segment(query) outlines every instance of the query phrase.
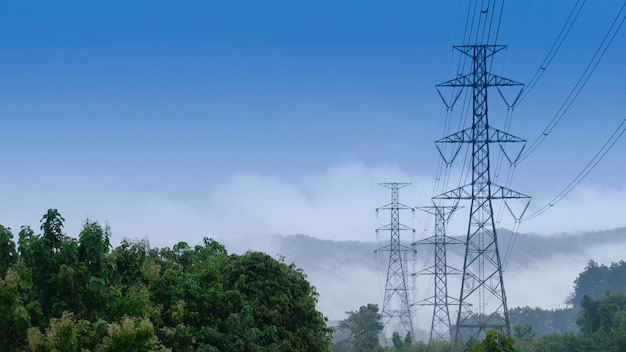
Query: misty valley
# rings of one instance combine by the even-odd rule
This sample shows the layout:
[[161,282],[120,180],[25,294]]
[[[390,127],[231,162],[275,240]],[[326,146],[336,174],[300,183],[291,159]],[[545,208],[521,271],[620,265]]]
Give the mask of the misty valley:
[[[417,309],[417,339],[392,332],[389,337],[380,335],[383,329],[378,303],[380,286],[375,242],[336,241],[322,240],[303,235],[274,235],[216,241],[208,238],[197,244],[181,242],[162,248],[151,247],[148,239],[125,239],[116,247],[110,243],[111,227],[87,220],[77,237],[64,233],[64,217],[55,209],[51,209],[42,217],[39,232],[23,225],[16,237],[9,228],[0,226],[0,318],[0,344],[5,351],[245,351],[250,350],[285,351],[453,351],[453,342],[427,342],[428,309]],[[512,256],[507,277],[510,283],[512,339],[496,331],[487,334],[486,340],[512,344],[519,351],[622,351],[626,329],[626,262],[603,264],[626,248],[625,228],[610,231],[560,236],[519,235],[517,253]],[[563,266],[584,267],[574,276],[561,278],[569,282],[557,308],[549,298],[540,305],[546,283],[560,279],[551,275]],[[528,278],[526,270],[533,272],[533,279]],[[451,257],[461,255],[452,251]]]

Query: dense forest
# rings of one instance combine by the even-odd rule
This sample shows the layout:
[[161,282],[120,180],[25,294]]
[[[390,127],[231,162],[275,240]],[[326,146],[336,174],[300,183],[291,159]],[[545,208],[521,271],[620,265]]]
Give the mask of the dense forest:
[[0,345],[4,351],[327,351],[330,347],[330,330],[323,315],[316,310],[317,294],[300,269],[259,252],[250,252],[240,255],[229,255],[222,245],[211,239],[205,238],[202,245],[190,246],[182,241],[170,248],[150,248],[148,241],[125,241],[113,249],[110,243],[110,229],[96,222],[86,221],[77,239],[63,233],[64,219],[56,209],[50,209],[41,220],[41,233],[37,234],[27,226],[21,227],[16,244],[10,229],[0,226]]

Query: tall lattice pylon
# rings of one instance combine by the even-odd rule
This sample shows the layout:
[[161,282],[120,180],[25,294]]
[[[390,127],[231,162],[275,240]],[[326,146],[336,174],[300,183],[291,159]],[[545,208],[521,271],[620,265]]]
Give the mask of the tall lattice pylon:
[[387,272],[384,297],[381,314],[386,333],[397,332],[403,337],[409,334],[414,339],[413,323],[407,282],[408,270],[407,264],[415,254],[415,250],[409,246],[402,244],[400,236],[401,231],[415,231],[414,229],[400,223],[400,210],[413,210],[415,209],[399,203],[399,189],[406,187],[411,183],[381,183],[380,185],[391,189],[391,202],[375,210],[389,210],[391,217],[390,223],[378,228],[375,232],[386,231],[390,232],[390,243],[374,252],[384,251],[389,253],[389,261]]
[[[433,199],[463,199],[470,200],[469,223],[466,241],[464,262],[455,337],[455,351],[461,350],[467,342],[482,338],[488,329],[498,329],[510,335],[510,325],[500,256],[498,247],[492,200],[503,199],[506,203],[508,199],[524,199],[528,203],[530,198],[523,194],[492,183],[490,173],[490,143],[498,143],[509,161],[513,164],[519,158],[519,154],[511,156],[505,152],[504,143],[526,143],[524,140],[491,127],[488,120],[488,104],[487,95],[489,87],[495,87],[504,99],[503,87],[519,87],[521,92],[521,83],[497,76],[488,71],[488,59],[506,46],[489,44],[455,46],[454,48],[472,59],[472,71],[468,74],[453,79],[437,86],[438,90],[448,87],[472,89],[472,107],[473,115],[471,127],[437,141],[438,148],[445,160],[444,150],[450,148],[441,148],[442,144],[452,143],[457,149],[451,155],[457,155],[462,143],[470,143],[472,148],[471,165],[472,180],[470,184],[438,195]],[[447,106],[451,106],[450,102],[445,102]],[[453,160],[446,160],[449,164]]]
[[446,227],[452,214],[460,207],[456,206],[440,206],[434,205],[416,208],[435,216],[435,223],[434,236],[413,243],[413,246],[423,246],[425,245],[434,247],[434,263],[433,265],[415,273],[414,275],[432,275],[434,280],[434,291],[433,296],[424,299],[415,303],[417,305],[433,305],[433,314],[429,342],[449,341],[451,338],[451,323],[449,311],[449,305],[458,304],[458,300],[450,296],[448,292],[448,276],[453,275],[460,275],[461,271],[452,267],[447,264],[447,254],[446,247],[449,245],[457,245],[464,244],[464,242],[451,237],[446,236]]

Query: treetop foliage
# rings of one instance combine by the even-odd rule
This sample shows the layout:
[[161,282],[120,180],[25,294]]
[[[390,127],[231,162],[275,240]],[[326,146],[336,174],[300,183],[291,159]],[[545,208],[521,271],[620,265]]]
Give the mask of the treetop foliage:
[[618,292],[626,289],[626,262],[623,260],[617,263],[613,263],[609,266],[599,264],[592,260],[588,264],[582,273],[580,273],[574,283],[574,293],[568,299],[567,303],[577,309],[581,308],[583,297],[586,295],[596,299],[602,297],[606,292],[611,291]]
[[41,233],[36,235],[30,227],[21,227],[16,245],[10,230],[0,225],[0,345],[4,351],[315,351],[327,351],[330,347],[330,330],[323,315],[316,310],[317,294],[300,269],[262,253],[248,252],[242,255],[229,255],[223,246],[211,239],[204,238],[203,243],[193,247],[182,241],[169,248],[151,248],[146,240],[137,241],[125,240],[114,249],[110,242],[110,228],[93,221],[86,221],[77,239],[63,233],[64,219],[56,209],[50,209],[41,220]]

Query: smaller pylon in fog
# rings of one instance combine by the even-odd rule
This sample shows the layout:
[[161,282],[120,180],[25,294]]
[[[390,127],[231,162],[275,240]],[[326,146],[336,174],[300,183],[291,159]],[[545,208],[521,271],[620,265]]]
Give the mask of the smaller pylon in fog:
[[400,234],[403,231],[409,231],[416,232],[413,228],[400,224],[400,210],[410,210],[414,212],[414,208],[399,203],[399,189],[403,188],[411,184],[409,183],[382,183],[379,185],[391,189],[391,202],[388,204],[376,209],[377,212],[381,210],[389,210],[391,215],[391,223],[380,227],[375,232],[384,231],[390,231],[390,243],[387,245],[378,249],[374,252],[389,252],[389,261],[387,272],[384,296],[381,315],[386,333],[397,332],[402,336],[410,335],[414,341],[413,324],[407,284],[408,261],[415,255],[416,251],[412,248],[401,243]]
[[451,267],[447,264],[447,258],[446,245],[464,244],[465,242],[446,236],[446,227],[451,215],[460,207],[456,206],[441,206],[434,205],[416,208],[435,216],[435,225],[434,236],[419,241],[412,244],[413,246],[424,245],[429,245],[434,246],[434,263],[433,265],[413,274],[414,275],[432,275],[434,278],[434,295],[424,299],[415,303],[417,305],[433,305],[433,314],[429,342],[438,341],[448,341],[452,339],[451,330],[451,322],[449,310],[449,305],[458,305],[458,300],[451,297],[448,293],[448,275],[461,275],[461,271]]

